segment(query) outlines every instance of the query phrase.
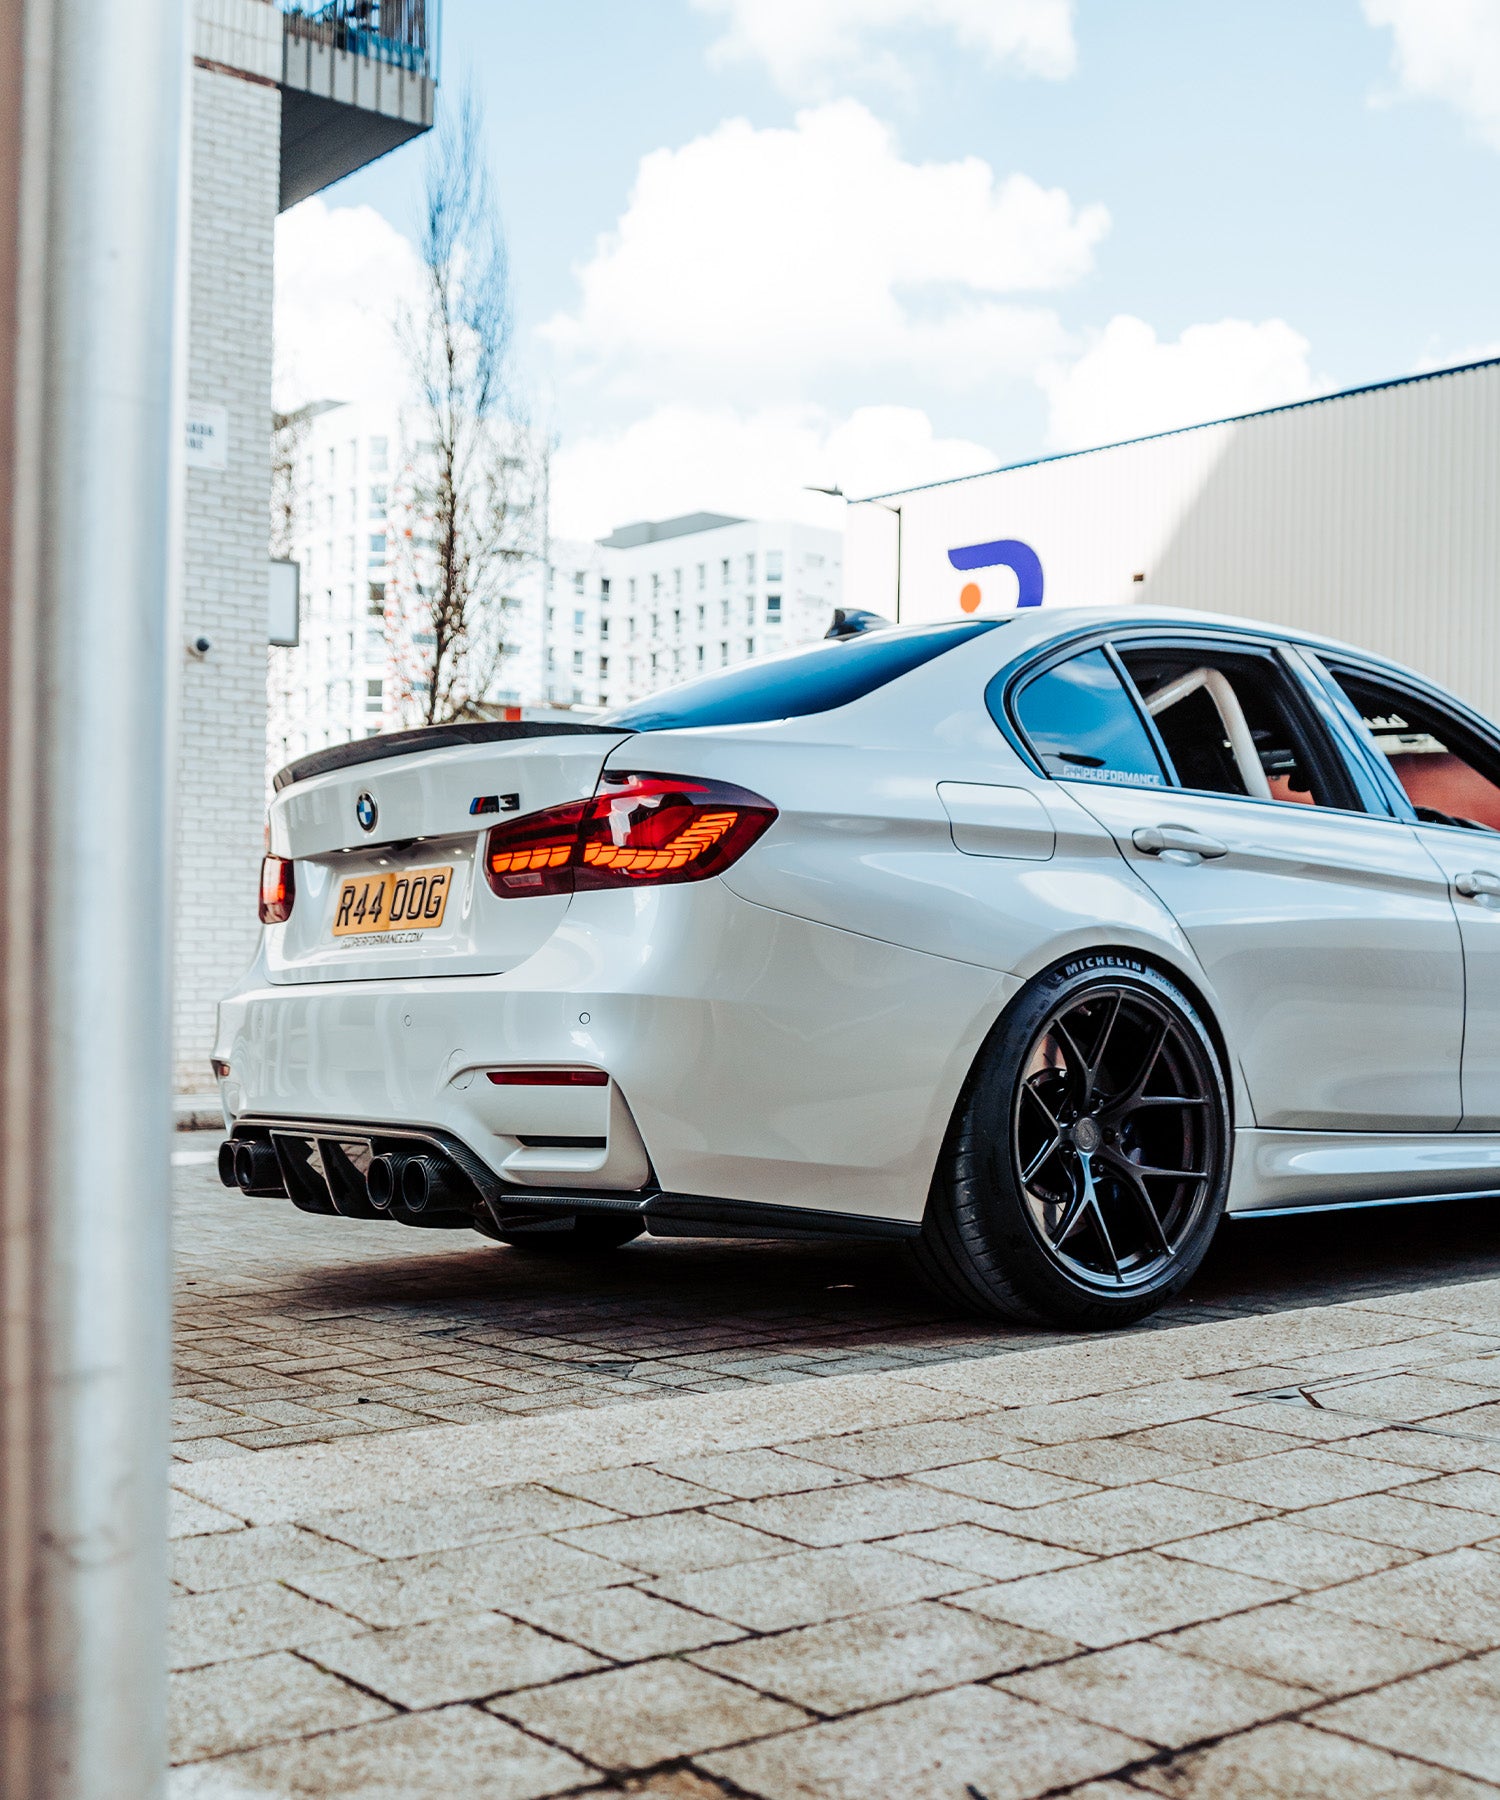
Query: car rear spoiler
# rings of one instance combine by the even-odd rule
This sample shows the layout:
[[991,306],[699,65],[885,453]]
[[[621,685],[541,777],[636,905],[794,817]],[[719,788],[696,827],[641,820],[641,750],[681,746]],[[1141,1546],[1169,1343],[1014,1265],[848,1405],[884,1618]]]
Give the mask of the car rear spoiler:
[[388,758],[415,754],[430,750],[517,739],[593,733],[620,735],[620,728],[596,723],[529,721],[472,721],[420,727],[331,746],[308,754],[286,765],[274,776],[273,787],[278,792],[295,783],[314,776]]

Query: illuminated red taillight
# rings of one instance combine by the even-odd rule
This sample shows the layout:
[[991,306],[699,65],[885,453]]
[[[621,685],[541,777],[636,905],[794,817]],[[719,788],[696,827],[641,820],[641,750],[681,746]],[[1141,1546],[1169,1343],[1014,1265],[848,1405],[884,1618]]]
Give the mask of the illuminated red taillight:
[[704,779],[648,774],[605,775],[593,799],[557,806],[492,828],[486,841],[485,870],[492,890],[502,898],[566,894],[597,889],[698,881],[720,873],[740,858],[776,819],[777,809],[762,797],[729,784]]
[[262,860],[259,899],[259,916],[262,924],[283,923],[291,916],[295,896],[293,861],[268,854]]
[[575,1086],[600,1087],[608,1085],[609,1076],[603,1071],[591,1069],[554,1069],[550,1070],[492,1070],[487,1072],[487,1079],[493,1084],[501,1086],[551,1087],[571,1087]]

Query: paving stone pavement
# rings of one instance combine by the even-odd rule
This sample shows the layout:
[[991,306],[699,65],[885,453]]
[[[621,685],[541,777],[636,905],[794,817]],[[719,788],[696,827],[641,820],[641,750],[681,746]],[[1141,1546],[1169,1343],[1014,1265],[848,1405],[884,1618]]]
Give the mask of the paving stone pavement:
[[[580,1267],[508,1250],[468,1232],[416,1231],[396,1224],[301,1215],[285,1201],[247,1200],[220,1187],[213,1164],[217,1133],[179,1133],[175,1175],[178,1252],[176,1454],[187,1461],[356,1435],[634,1402],[651,1394],[717,1392],[854,1372],[904,1369],[1064,1341],[954,1317],[923,1292],[901,1247],[646,1240]],[[1478,1203],[1239,1225],[1226,1232],[1185,1297],[1151,1327],[1405,1290],[1411,1284],[1500,1272],[1500,1211]]]
[[[334,1267],[326,1238],[286,1257],[259,1222],[237,1241],[217,1215],[184,1245],[195,1285],[189,1334],[209,1334],[222,1291],[220,1368],[248,1372],[271,1339],[288,1359],[331,1289],[344,1359],[307,1374],[345,1368],[441,1314],[478,1338],[460,1360],[568,1344],[612,1360],[661,1362],[663,1322],[713,1339],[700,1390],[562,1377],[548,1407],[448,1417],[286,1445],[234,1443],[176,1468],[173,1800],[248,1800],[248,1796],[672,1796],[679,1800],[970,1800],[1386,1796],[1500,1795],[1500,1285],[1494,1223],[1471,1209],[1431,1208],[1424,1223],[1342,1221],[1343,1259],[1316,1233],[1254,1240],[1201,1283],[1201,1304],[1146,1332],[1056,1340],[945,1324],[876,1256],[650,1244],[600,1273],[508,1274],[505,1252],[441,1251],[359,1248]],[[806,1345],[857,1340],[864,1366],[827,1373]],[[841,1277],[870,1303],[861,1317],[827,1296]],[[1270,1310],[1273,1252],[1289,1265],[1280,1310]]]

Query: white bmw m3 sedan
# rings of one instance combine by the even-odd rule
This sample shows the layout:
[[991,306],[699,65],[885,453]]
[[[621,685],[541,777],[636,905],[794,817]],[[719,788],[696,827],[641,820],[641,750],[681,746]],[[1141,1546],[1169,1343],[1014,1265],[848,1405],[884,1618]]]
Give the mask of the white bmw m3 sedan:
[[1095,1328],[1139,1320],[1190,1280],[1222,1216],[1500,1192],[1500,732],[1407,670],[1333,643],[1223,618],[1128,609],[855,630],[820,645],[712,674],[588,724],[461,724],[372,739],[308,755],[277,777],[259,905],[264,928],[254,966],[220,1008],[215,1063],[231,1134],[219,1157],[225,1184],[314,1212],[453,1228],[556,1254],[606,1249],[639,1235],[906,1238],[927,1275],[954,1304],[1012,1320]]

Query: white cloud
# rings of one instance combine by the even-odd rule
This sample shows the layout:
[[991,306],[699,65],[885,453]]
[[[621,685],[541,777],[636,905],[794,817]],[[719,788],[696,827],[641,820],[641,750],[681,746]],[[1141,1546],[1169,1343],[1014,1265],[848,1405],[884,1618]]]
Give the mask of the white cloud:
[[781,90],[800,98],[823,94],[832,80],[865,78],[900,86],[904,74],[901,60],[889,46],[877,48],[871,41],[898,31],[922,28],[950,33],[961,48],[979,52],[1001,69],[1055,79],[1071,75],[1077,59],[1072,29],[1073,0],[693,0],[698,9],[726,20],[726,31],[710,52],[716,61],[759,60]]
[[762,402],[800,397],[809,379],[890,372],[958,386],[1030,369],[1063,346],[1063,333],[1051,309],[1007,303],[998,297],[1061,288],[1086,274],[1110,221],[1103,205],[1075,206],[1067,194],[1015,173],[1000,179],[982,158],[919,165],[902,159],[890,130],[856,101],[845,100],[800,113],[792,127],[759,130],[736,119],[677,149],[661,149],[643,158],[626,211],[579,272],[580,304],[543,327],[543,335],[581,370],[609,374],[617,391]]
[[892,406],[865,407],[840,420],[811,404],[741,413],[733,409],[668,404],[620,430],[566,440],[552,466],[553,529],[562,536],[593,537],[633,520],[667,517],[694,510],[714,510],[736,515],[799,519],[840,528],[843,510],[839,501],[805,491],[807,485],[836,486],[855,496],[994,467],[995,457],[981,444],[935,437],[928,416],[916,409]]
[[1448,102],[1466,119],[1481,141],[1500,150],[1500,9],[1495,0],[1362,0],[1365,17],[1373,27],[1389,27],[1393,35],[1393,63],[1401,87],[1411,95]]
[[371,206],[331,207],[315,196],[280,215],[275,230],[275,279],[276,403],[284,409],[317,399],[398,403],[406,396],[408,377],[393,334],[398,305],[412,305],[420,294],[421,265],[413,245]]
[[1140,319],[1123,314],[1112,319],[1076,361],[1045,366],[1038,379],[1050,402],[1049,441],[1059,449],[1083,448],[1251,411],[1306,397],[1314,391],[1307,340],[1279,318],[1257,323],[1231,319],[1188,327],[1177,341],[1159,341],[1151,327]]

